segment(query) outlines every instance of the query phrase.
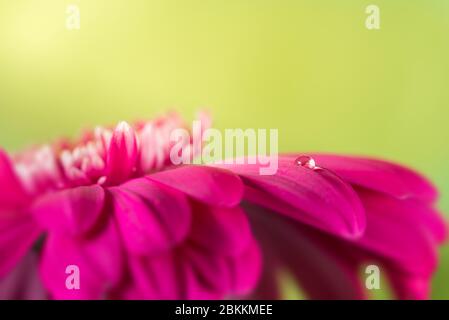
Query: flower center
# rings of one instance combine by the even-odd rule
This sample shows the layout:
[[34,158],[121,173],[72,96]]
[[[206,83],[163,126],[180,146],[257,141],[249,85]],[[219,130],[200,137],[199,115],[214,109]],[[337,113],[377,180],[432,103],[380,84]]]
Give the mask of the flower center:
[[92,131],[87,131],[77,142],[60,141],[52,145],[44,145],[37,148],[30,149],[15,156],[14,161],[16,171],[24,186],[32,193],[40,193],[53,190],[76,186],[108,183],[108,168],[109,152],[114,134],[118,131],[122,130],[124,134],[135,140],[137,147],[137,156],[129,160],[133,162],[133,177],[160,170],[172,165],[170,158],[170,151],[173,144],[170,138],[172,131],[179,128],[187,129],[184,123],[176,114],[170,114],[152,121],[137,123],[132,127],[122,122],[114,129],[98,127]]

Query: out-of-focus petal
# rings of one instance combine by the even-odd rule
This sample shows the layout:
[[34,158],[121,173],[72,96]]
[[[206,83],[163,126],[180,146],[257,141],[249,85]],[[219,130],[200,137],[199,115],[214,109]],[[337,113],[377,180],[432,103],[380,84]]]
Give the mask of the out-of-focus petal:
[[0,217],[0,277],[5,276],[18,262],[26,253],[37,239],[42,232],[29,215],[21,213],[12,215]]
[[225,257],[218,252],[213,254],[201,248],[193,246],[184,246],[157,256],[130,258],[130,270],[135,281],[136,288],[131,292],[139,292],[144,299],[187,299],[191,300],[204,299],[222,299],[232,295],[241,295],[247,293],[255,287],[260,274],[261,264],[259,250],[255,242],[251,242],[239,255]]
[[243,186],[238,176],[228,171],[216,168],[201,166],[191,165],[189,166],[184,166],[155,173],[147,176],[148,179],[159,182],[162,184],[169,186],[182,192],[199,201],[215,206],[234,207],[241,201],[243,194]]
[[275,250],[274,246],[260,244],[262,245],[262,251],[261,253],[263,261],[262,261],[260,277],[256,287],[253,291],[250,297],[257,300],[278,300],[282,298],[282,290],[279,283],[280,264],[278,254]]
[[217,165],[239,174],[246,187],[245,200],[268,208],[291,217],[299,221],[328,232],[348,238],[358,237],[363,233],[365,226],[365,215],[363,207],[357,195],[349,185],[328,170],[314,170],[298,165],[288,157],[279,157],[277,174],[271,175],[260,175],[260,164],[223,164]]
[[231,273],[233,281],[232,282],[232,289],[231,293],[235,295],[245,295],[251,293],[256,287],[262,272],[262,256],[260,248],[256,241],[252,239],[247,247],[237,256],[227,258],[230,265]]
[[4,151],[0,149],[0,215],[3,209],[16,209],[25,205],[25,203],[28,197],[26,192],[18,178],[14,170],[13,165],[7,154]]
[[357,187],[356,189],[362,200],[362,202],[368,201],[369,205],[375,202],[374,214],[379,215],[387,214],[387,212],[392,213],[391,216],[408,224],[418,225],[421,230],[425,232],[440,245],[447,237],[448,233],[448,226],[442,215],[437,210],[427,203],[426,203],[415,198],[410,198],[401,200],[391,196]]
[[133,291],[138,291],[143,299],[181,299],[183,296],[183,292],[184,288],[180,276],[180,266],[176,256],[175,251],[169,251],[158,256],[154,256],[150,258],[146,257],[131,257],[128,261],[134,282],[136,287]]
[[430,277],[424,277],[415,275],[411,275],[406,273],[399,273],[390,269],[389,274],[390,275],[389,280],[393,289],[394,289],[396,298],[403,300],[424,300],[429,298],[431,289],[430,287],[431,281]]
[[[97,234],[85,239],[77,239],[53,233],[49,234],[46,240],[41,259],[40,270],[41,278],[45,287],[54,299],[94,299],[107,298],[108,291],[112,289],[119,284],[123,275],[124,259],[121,245],[117,228],[113,219],[108,219],[107,223]],[[79,268],[80,282],[80,289],[70,289],[66,287],[66,281],[69,276],[66,272],[67,266],[75,266]]]
[[30,210],[33,215],[40,224],[45,228],[54,232],[62,234],[79,235],[88,232],[100,218],[104,205],[105,197],[105,193],[103,188],[97,185],[84,186],[68,189],[53,193],[49,193],[38,198]]
[[415,197],[430,202],[434,201],[437,196],[437,190],[427,179],[420,174],[408,168],[387,161],[365,158],[345,156],[333,155],[317,154],[311,156],[316,160],[317,165],[333,171],[345,180],[352,184],[358,185],[366,188],[389,194],[402,199],[411,197]]
[[[233,268],[232,263],[240,258],[240,255],[245,251],[243,251],[238,255],[226,257],[218,252],[212,254],[208,251],[201,248],[197,248],[193,246],[185,249],[183,258],[187,265],[183,267],[198,278],[194,281],[200,283],[195,285],[195,287],[203,286],[203,291],[209,291],[209,294],[215,295],[215,298],[223,298],[225,294],[236,293],[237,289],[234,282],[237,280],[237,274]],[[204,299],[206,297],[198,297],[193,289],[189,289],[189,296],[193,298],[191,299],[200,298]],[[188,280],[194,280],[188,276],[184,276]]]
[[3,278],[0,278],[0,300],[41,300],[47,298],[47,294],[43,287],[38,274],[38,265],[39,257],[37,252],[30,250],[21,260],[14,269]]
[[156,254],[173,247],[185,238],[190,229],[191,215],[189,202],[184,194],[176,190],[172,189],[153,181],[144,178],[140,178],[110,189],[113,197],[115,215],[119,224],[119,228],[125,243],[130,251],[136,254]]
[[[245,203],[245,210],[249,215],[255,234],[264,254],[268,253],[269,257],[275,255],[282,271],[288,271],[298,280],[298,284],[304,289],[308,298],[315,299],[360,299],[365,297],[357,273],[352,264],[334,251],[332,246],[328,247],[323,244],[319,237],[320,232],[291,219],[283,217],[267,209]],[[256,297],[262,295],[256,292]],[[338,242],[343,240],[334,239]]]
[[129,289],[127,294],[131,296],[140,294],[146,299],[218,299],[245,294],[255,288],[261,272],[261,259],[258,247],[252,236],[246,216],[240,208],[220,208],[210,207],[198,202],[192,202],[192,226],[188,238],[182,243],[157,255],[145,256],[133,256],[129,258],[130,269],[134,283]]
[[246,249],[252,238],[251,232],[247,216],[240,207],[229,208],[217,207],[211,207],[200,205],[195,205],[193,209],[194,213],[192,227],[189,240],[195,244],[206,249],[210,252],[219,252],[224,255],[238,255],[242,250]]
[[[386,196],[372,191],[361,190],[359,193],[362,199],[367,212],[367,227],[365,233],[361,238],[356,240],[355,244],[380,256],[390,259],[401,266],[402,269],[407,270],[412,273],[418,273],[426,276],[436,269],[437,261],[437,249],[435,238],[430,233],[425,220],[418,220],[411,218],[418,213],[412,213],[413,208],[402,203],[390,199]],[[418,207],[413,210],[419,210]]]

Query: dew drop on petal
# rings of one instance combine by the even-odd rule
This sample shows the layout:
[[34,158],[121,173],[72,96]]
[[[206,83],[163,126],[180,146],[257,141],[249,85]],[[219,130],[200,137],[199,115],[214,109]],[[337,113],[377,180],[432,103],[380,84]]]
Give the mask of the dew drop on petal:
[[315,161],[312,157],[304,155],[303,155],[295,159],[295,164],[299,166],[305,167],[310,169],[314,169],[318,168],[316,165]]

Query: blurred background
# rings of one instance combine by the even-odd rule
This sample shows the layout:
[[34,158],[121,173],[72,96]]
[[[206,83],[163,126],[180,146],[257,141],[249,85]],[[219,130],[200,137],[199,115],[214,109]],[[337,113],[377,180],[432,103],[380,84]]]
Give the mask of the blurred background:
[[[323,151],[377,156],[404,163],[420,170],[430,177],[441,190],[440,208],[449,214],[449,127],[449,0],[398,0],[394,1],[330,0],[96,0],[0,0],[0,146],[10,151],[59,137],[76,135],[81,129],[99,124],[113,124],[119,121],[151,118],[173,108],[188,119],[193,119],[196,111],[206,108],[211,111],[216,128],[279,128],[280,151]],[[442,249],[442,263],[433,283],[433,298],[449,298],[449,246]],[[367,30],[365,8],[372,3],[380,7],[380,30]],[[66,29],[67,7],[73,3],[80,9],[80,29]]]

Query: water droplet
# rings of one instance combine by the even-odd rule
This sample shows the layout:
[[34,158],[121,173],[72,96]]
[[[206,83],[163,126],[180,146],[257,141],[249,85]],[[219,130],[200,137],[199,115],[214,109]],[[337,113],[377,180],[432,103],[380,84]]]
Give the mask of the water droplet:
[[297,158],[296,157],[295,164],[297,164],[299,166],[305,167],[311,169],[315,169],[319,168],[316,165],[315,161],[312,157],[304,155]]

